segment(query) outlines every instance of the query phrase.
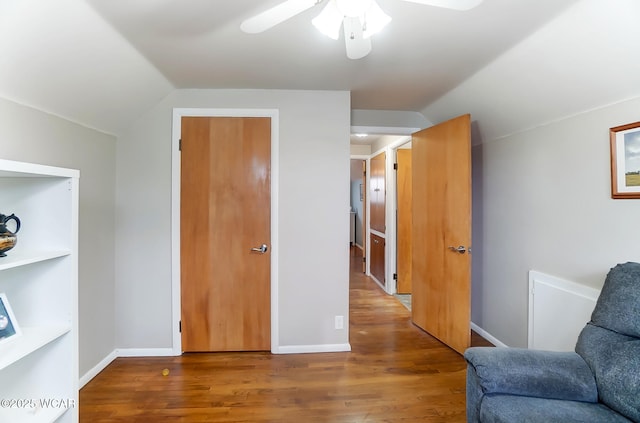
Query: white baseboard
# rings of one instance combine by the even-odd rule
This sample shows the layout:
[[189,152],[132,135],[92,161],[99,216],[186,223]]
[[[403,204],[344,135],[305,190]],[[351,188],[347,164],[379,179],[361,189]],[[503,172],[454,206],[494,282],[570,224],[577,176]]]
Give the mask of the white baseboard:
[[289,354],[312,353],[342,352],[350,352],[351,348],[350,344],[346,343],[347,344],[331,344],[309,345],[281,346],[271,353],[278,354]]
[[367,275],[376,283],[386,292],[388,293],[384,284],[379,281],[373,274],[372,274]]
[[112,362],[118,357],[115,349],[109,354],[95,366],[87,372],[80,378],[79,383],[79,388],[83,387],[103,370]]
[[497,347],[508,347],[508,346],[499,340],[483,329],[477,325],[475,323],[471,322],[471,329],[472,329],[481,336],[490,342]]
[[122,357],[148,357],[171,356],[176,356],[172,348],[158,348],[156,349],[116,349],[109,354],[95,366],[79,378],[79,388],[83,387],[117,358]]
[[117,349],[116,351],[118,357],[154,357],[175,356],[174,350],[171,348],[150,348],[146,349]]
[[[172,348],[151,348],[149,349],[116,349],[109,354],[95,366],[83,375],[79,381],[79,388],[83,387],[117,358],[124,357],[150,357],[177,356]],[[280,346],[276,351],[272,351],[273,354],[287,354],[310,353],[343,352],[348,352],[352,350],[350,344],[344,344],[301,345],[297,346]]]

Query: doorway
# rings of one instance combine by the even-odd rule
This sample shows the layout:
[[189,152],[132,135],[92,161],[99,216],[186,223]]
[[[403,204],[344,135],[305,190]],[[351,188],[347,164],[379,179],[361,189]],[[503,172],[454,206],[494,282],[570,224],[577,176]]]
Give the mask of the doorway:
[[[450,181],[465,180],[470,171],[470,161],[467,157],[470,153],[470,117],[466,115],[434,126],[426,130],[412,132],[411,159],[412,164],[411,257],[411,297],[419,297],[420,301],[416,304],[412,298],[412,321],[460,352],[469,343],[470,331],[470,279],[470,259],[466,256],[470,243],[470,202],[454,202],[467,196],[470,201],[470,185],[451,184]],[[388,181],[385,235],[385,261],[388,270],[384,287],[388,294],[396,294],[398,287],[396,283],[398,264],[398,234],[396,202],[397,179],[393,161],[388,159],[387,164]],[[398,147],[406,142],[399,141],[372,149],[370,157],[375,157],[382,153],[395,159]],[[437,236],[446,232],[447,237],[444,249],[436,242]],[[458,212],[452,214],[463,216],[459,222],[450,223],[451,207]],[[414,136],[421,146],[428,143],[429,149],[421,147],[418,155],[414,150]],[[427,319],[423,319],[425,308],[438,311]],[[422,176],[427,169],[430,176],[416,183],[416,175]],[[451,279],[455,282],[456,290],[441,283]],[[426,249],[422,242],[415,243],[419,238],[429,239],[430,244]],[[450,230],[450,226],[463,229],[469,236]],[[455,153],[447,152],[447,145],[456,145]],[[448,307],[455,309],[456,313],[439,313]],[[441,264],[445,265],[437,273],[424,270],[437,268]],[[420,219],[416,227],[415,217],[419,216],[429,215],[428,219]],[[435,142],[431,142],[431,137],[422,134],[437,134]],[[438,293],[443,289],[448,293],[443,299]],[[370,246],[367,250],[367,259],[371,256],[372,250]],[[440,303],[430,303],[434,299],[442,299]],[[450,157],[459,158],[451,163]],[[460,165],[459,171],[451,171]],[[420,292],[415,289],[419,282]],[[460,195],[448,195],[455,192]],[[421,236],[415,236],[416,230]],[[455,185],[455,190],[448,189]],[[430,266],[423,266],[428,261]],[[458,291],[460,296],[454,298]],[[414,163],[423,164],[417,167]]]
[[366,207],[365,195],[366,185],[366,160],[362,159],[351,159],[350,181],[350,245],[364,251],[365,242]]
[[[374,279],[389,294],[396,294],[396,235],[396,208],[395,204],[396,188],[394,162],[395,164],[395,149],[404,144],[411,141],[411,134],[420,130],[420,128],[411,128],[357,127],[358,136],[352,135],[351,140],[352,152],[356,151],[360,154],[351,154],[352,164],[354,159],[366,161],[367,173],[363,183],[364,201],[363,206],[365,214],[364,227],[362,232],[364,236],[364,272],[369,276],[373,276],[372,261],[372,254],[377,253],[381,258],[382,264],[377,271],[383,273]],[[376,157],[382,158],[382,168],[378,170],[384,181],[372,181],[374,177],[373,163]],[[371,223],[375,213],[378,217],[378,221]],[[375,248],[375,240],[378,240],[377,246],[382,248]],[[372,206],[374,200],[377,206]]]

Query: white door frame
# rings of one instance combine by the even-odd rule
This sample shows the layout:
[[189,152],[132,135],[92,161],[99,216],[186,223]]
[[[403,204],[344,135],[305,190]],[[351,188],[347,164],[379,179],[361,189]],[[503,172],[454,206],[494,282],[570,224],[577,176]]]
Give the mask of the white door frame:
[[271,118],[271,257],[271,349],[272,353],[277,353],[279,349],[279,343],[278,318],[279,314],[278,303],[279,282],[278,275],[278,220],[279,142],[279,111],[275,109],[228,109],[206,108],[173,108],[172,140],[171,236],[172,319],[172,353],[177,356],[182,354],[182,348],[180,328],[181,312],[181,297],[180,293],[181,283],[180,256],[180,163],[181,154],[179,149],[182,117],[188,116],[201,117],[266,117]]
[[[392,135],[402,137],[372,152],[367,156],[351,155],[351,158],[366,158],[367,166],[367,180],[365,186],[368,190],[370,179],[370,160],[382,152],[386,153],[385,171],[386,175],[385,182],[386,193],[385,206],[385,282],[381,287],[389,294],[396,294],[396,281],[392,278],[397,269],[397,231],[396,212],[397,208],[396,181],[396,175],[393,165],[396,160],[396,150],[402,145],[410,141],[412,134],[422,129],[413,127],[394,127],[352,126],[351,133],[372,133]],[[367,239],[365,255],[366,259],[366,274],[371,277],[370,268],[370,195],[367,191],[367,200],[366,230],[364,235]]]

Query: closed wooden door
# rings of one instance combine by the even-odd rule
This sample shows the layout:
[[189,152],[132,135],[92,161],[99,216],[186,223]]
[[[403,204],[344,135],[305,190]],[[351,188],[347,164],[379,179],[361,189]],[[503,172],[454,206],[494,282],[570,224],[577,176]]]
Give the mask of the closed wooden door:
[[370,246],[371,256],[371,263],[370,267],[371,275],[377,279],[381,284],[385,284],[385,240],[386,239],[374,234],[371,234],[371,242]]
[[386,157],[385,153],[381,153],[370,160],[370,228],[381,233],[385,233],[386,226],[385,223],[386,191],[386,174],[385,170],[386,162]]
[[411,148],[402,148],[397,150],[397,260],[397,292],[401,294],[410,294],[412,291],[411,283],[412,241],[412,209]]
[[461,354],[470,344],[471,258],[469,251],[471,244],[471,160],[470,115],[465,115],[415,133],[412,138],[413,236],[412,247],[412,319],[414,323]]
[[206,117],[183,117],[181,140],[181,320],[183,351],[230,351],[269,350],[271,321],[270,278],[270,186],[271,124],[270,118]]

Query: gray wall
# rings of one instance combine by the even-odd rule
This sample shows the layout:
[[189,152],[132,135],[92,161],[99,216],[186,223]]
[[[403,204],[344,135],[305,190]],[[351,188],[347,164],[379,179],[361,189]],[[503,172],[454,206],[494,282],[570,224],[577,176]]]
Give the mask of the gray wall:
[[637,224],[640,213],[640,200],[611,200],[608,128],[637,121],[640,98],[578,115],[529,131],[476,146],[473,150],[473,197],[474,201],[473,230],[473,272],[472,321],[509,346],[527,346],[528,271],[532,269],[596,288],[601,287],[607,271],[616,264],[640,259]]
[[115,157],[116,141],[114,137],[70,122],[66,120],[0,98],[0,125],[2,132],[0,139],[0,158],[76,169],[80,169],[79,220],[79,371],[81,376],[112,352],[115,344],[114,288],[113,284],[114,274],[115,225],[114,221],[115,187]]
[[171,342],[171,125],[173,108],[279,108],[280,120],[278,226],[279,248],[279,330],[281,346],[348,344],[348,330],[334,330],[334,315],[343,315],[348,329],[348,225],[349,189],[346,182],[349,178],[350,97],[348,92],[241,90],[180,90],[174,92],[134,123],[129,130],[118,139],[117,160],[117,199],[116,236],[118,240],[116,276],[116,302],[117,348],[171,348]]

